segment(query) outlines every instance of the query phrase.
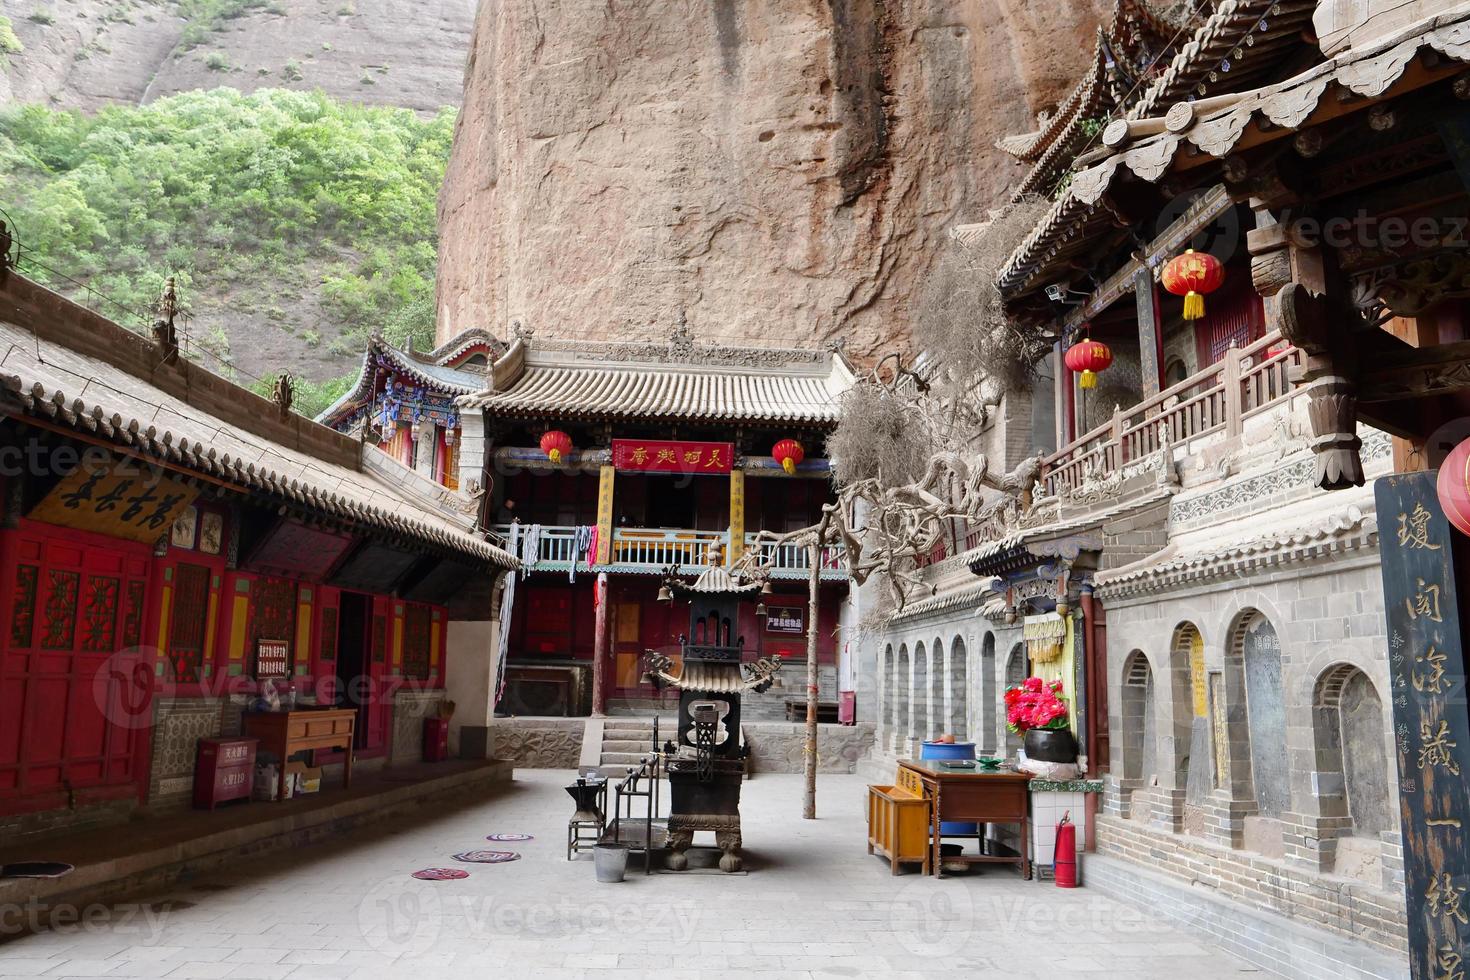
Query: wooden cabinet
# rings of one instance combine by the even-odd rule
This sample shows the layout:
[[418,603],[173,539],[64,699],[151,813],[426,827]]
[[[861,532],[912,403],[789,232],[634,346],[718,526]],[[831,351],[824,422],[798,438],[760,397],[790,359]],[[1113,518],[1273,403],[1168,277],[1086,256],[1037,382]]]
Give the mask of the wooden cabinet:
[[931,807],[928,799],[904,786],[870,785],[868,801],[868,851],[889,858],[892,874],[898,874],[899,863],[918,862],[924,875],[930,872],[930,847]]
[[194,779],[194,804],[196,808],[214,809],[219,803],[250,798],[252,791],[257,740],[253,738],[208,738],[200,739]]

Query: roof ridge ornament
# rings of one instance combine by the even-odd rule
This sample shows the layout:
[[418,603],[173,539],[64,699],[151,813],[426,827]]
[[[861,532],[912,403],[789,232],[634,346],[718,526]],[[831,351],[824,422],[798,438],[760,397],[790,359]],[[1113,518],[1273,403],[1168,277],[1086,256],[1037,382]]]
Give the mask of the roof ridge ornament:
[[692,333],[689,327],[686,310],[681,306],[676,316],[675,327],[670,336],[669,345],[669,355],[671,360],[682,361],[687,361],[693,356],[695,343]]
[[525,325],[520,318],[514,318],[511,322],[512,335],[514,339],[519,340],[524,344],[529,345],[534,337],[535,327]]

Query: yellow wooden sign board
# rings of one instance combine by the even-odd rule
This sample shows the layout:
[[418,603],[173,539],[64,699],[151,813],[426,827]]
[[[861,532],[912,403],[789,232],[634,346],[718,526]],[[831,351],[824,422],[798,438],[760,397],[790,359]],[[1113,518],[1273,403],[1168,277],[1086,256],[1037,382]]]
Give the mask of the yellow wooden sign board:
[[151,544],[169,532],[174,522],[195,499],[197,491],[183,483],[165,476],[159,470],[128,460],[117,460],[106,466],[82,465],[65,477],[28,515],[31,519]]

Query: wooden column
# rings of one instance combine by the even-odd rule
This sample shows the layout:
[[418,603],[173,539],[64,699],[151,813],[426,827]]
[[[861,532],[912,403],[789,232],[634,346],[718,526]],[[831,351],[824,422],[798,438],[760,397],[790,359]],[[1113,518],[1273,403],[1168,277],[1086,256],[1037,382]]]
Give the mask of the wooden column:
[[609,665],[609,626],[608,607],[610,602],[607,573],[599,572],[594,583],[594,640],[592,698],[592,717],[606,717],[607,685],[606,676]]
[[1332,304],[1348,294],[1347,285],[1333,277],[1329,259],[1320,246],[1298,243],[1268,210],[1257,209],[1258,227],[1247,234],[1253,283],[1258,293],[1265,298],[1269,326],[1277,328],[1285,339],[1303,351],[1305,362],[1292,373],[1292,385],[1306,389],[1308,419],[1312,433],[1311,446],[1317,462],[1316,485],[1330,491],[1364,484],[1357,430],[1358,367],[1353,338],[1341,313],[1334,313]]
[[1160,355],[1162,343],[1157,288],[1150,270],[1145,267],[1136,272],[1134,279],[1143,399],[1147,400],[1160,394],[1162,373],[1160,362]]
[[729,518],[729,531],[730,539],[727,551],[727,565],[732,566],[742,557],[744,551],[745,521],[745,475],[742,469],[732,468],[730,475]]
[[1059,341],[1054,346],[1054,374],[1053,378],[1054,390],[1054,411],[1056,442],[1055,448],[1059,450],[1071,441],[1070,411],[1066,388],[1071,382],[1071,374],[1064,364],[1062,345]]

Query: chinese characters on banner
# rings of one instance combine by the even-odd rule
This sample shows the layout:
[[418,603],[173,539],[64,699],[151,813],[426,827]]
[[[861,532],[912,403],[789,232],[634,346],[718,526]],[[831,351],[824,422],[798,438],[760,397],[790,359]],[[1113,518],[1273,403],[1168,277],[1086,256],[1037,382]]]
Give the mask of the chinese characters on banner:
[[805,633],[805,619],[804,610],[798,606],[791,607],[771,606],[766,621],[766,628],[768,632],[785,634],[798,635]]
[[257,644],[255,678],[261,680],[287,677],[290,672],[290,646],[288,641],[267,639],[260,639]]
[[161,475],[160,471],[131,460],[116,460],[107,466],[82,465],[61,480],[51,492],[27,515],[31,519],[151,544],[169,533],[175,521],[195,499],[196,491],[185,484]]
[[613,439],[612,444],[612,462],[616,470],[627,472],[694,474],[729,474],[732,469],[734,449],[733,443],[622,439]]
[[1470,738],[1451,530],[1436,497],[1434,472],[1380,478],[1375,485],[1385,600],[1394,735],[1399,769],[1410,963],[1414,980],[1435,980],[1462,976],[1463,936],[1470,935],[1470,851],[1463,836],[1470,819],[1470,787],[1466,784]]

